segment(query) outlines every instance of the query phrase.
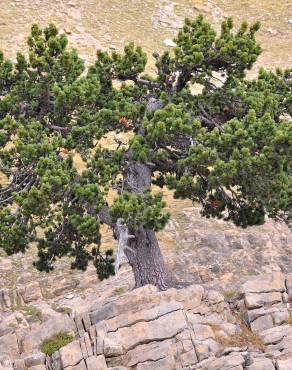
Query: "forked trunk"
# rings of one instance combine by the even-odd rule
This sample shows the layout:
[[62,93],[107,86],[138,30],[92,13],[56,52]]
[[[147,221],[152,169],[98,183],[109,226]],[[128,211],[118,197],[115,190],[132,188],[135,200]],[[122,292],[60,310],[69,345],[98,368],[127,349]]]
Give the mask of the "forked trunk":
[[125,253],[132,268],[135,280],[135,288],[150,284],[152,284],[164,291],[167,287],[167,274],[164,262],[154,230],[147,230],[142,227],[140,227],[138,231],[134,233],[135,238],[129,242],[130,249],[126,249]]

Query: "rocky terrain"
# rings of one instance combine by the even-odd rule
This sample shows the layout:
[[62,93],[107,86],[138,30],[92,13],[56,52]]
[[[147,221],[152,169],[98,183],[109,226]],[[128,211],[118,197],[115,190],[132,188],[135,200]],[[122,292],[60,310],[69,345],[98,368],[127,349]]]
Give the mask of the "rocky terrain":
[[[160,293],[154,286],[147,286],[122,294],[118,289],[113,297],[96,296],[76,312],[70,314],[60,313],[46,320],[42,324],[25,328],[18,324],[24,320],[21,314],[5,313],[4,322],[11,324],[5,328],[1,324],[0,351],[0,369],[62,370],[103,370],[107,369],[118,370],[192,369],[209,370],[248,370],[291,370],[292,358],[292,274],[285,276],[279,272],[251,279],[244,283],[236,296],[225,296],[216,290],[205,288],[201,285],[191,285],[182,289],[170,289]],[[61,332],[72,333],[72,341],[49,356],[41,352],[42,342]],[[19,302],[37,300],[37,287],[30,285],[26,291],[18,296]],[[122,273],[127,275],[127,270]]]
[[[134,291],[131,271],[127,264],[123,265],[118,276],[98,283],[94,268],[90,268],[84,273],[69,270],[69,261],[59,261],[54,272],[48,274],[36,272],[32,266],[33,253],[26,255],[3,256],[0,260],[0,364],[5,369],[104,369],[108,368],[127,369],[248,369],[252,370],[271,369],[291,369],[292,359],[292,249],[291,234],[285,226],[271,221],[262,226],[242,230],[228,223],[200,218],[198,209],[186,207],[179,211],[173,207],[174,218],[159,237],[174,287],[162,293],[150,286]],[[48,358],[40,352],[43,341],[60,332],[73,332],[75,340]]]

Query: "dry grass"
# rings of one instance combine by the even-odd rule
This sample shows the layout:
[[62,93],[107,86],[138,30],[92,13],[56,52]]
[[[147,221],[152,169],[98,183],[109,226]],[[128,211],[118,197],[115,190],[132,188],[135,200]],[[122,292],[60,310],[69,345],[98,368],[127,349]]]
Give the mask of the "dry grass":
[[224,347],[248,347],[248,348],[252,347],[264,352],[265,348],[264,344],[262,340],[257,334],[252,332],[249,328],[245,327],[241,332],[231,335],[228,337],[219,336],[215,336],[215,340]]
[[227,300],[234,299],[238,294],[238,292],[234,290],[230,289],[231,290],[225,290],[223,293],[223,294],[226,300],[227,298]]
[[216,334],[215,330],[215,340],[224,347],[247,347],[253,349],[257,349],[264,352],[265,346],[260,336],[256,333],[252,332],[249,326],[245,323],[244,318],[243,312],[241,310],[238,312],[234,312],[233,314],[240,328],[240,332],[224,337]]

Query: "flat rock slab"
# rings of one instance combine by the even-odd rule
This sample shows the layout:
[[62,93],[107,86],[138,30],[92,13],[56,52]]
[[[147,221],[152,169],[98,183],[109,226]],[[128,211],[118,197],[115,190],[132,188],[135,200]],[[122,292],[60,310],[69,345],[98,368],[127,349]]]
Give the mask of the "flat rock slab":
[[282,294],[279,292],[271,292],[267,293],[249,293],[245,294],[245,303],[247,308],[250,309],[255,308],[259,308],[265,305],[271,305],[280,302],[282,302]]
[[186,324],[185,316],[182,310],[179,310],[165,315],[155,320],[148,322],[140,322],[129,327],[125,327],[117,330],[116,332],[110,333],[109,332],[107,336],[111,341],[120,345],[127,351],[131,349],[140,344],[152,341],[157,341],[174,337],[174,336],[188,327],[187,322]]
[[285,278],[283,274],[279,273],[273,273],[275,274],[261,275],[260,277],[249,280],[245,283],[243,284],[242,288],[242,292],[246,294],[247,293],[259,293],[280,292],[284,292],[285,290]]

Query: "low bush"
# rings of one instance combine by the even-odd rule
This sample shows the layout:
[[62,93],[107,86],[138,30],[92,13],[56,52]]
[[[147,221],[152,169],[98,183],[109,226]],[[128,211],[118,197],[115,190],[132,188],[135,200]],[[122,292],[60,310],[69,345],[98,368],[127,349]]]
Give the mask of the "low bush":
[[51,338],[44,340],[41,347],[42,352],[49,356],[50,356],[61,348],[70,343],[74,340],[74,338],[72,334],[64,332],[59,332],[51,337]]

